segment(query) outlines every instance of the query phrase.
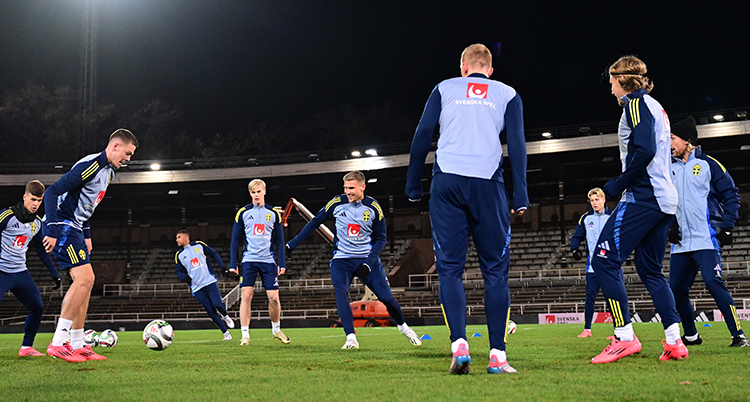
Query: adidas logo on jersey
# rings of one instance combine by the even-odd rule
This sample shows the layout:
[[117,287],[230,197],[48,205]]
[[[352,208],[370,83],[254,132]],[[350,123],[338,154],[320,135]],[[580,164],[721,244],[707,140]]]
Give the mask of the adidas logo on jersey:
[[609,250],[610,252],[610,247],[608,241],[604,242],[599,244],[597,248],[599,249],[597,256],[603,258],[608,258],[606,254]]

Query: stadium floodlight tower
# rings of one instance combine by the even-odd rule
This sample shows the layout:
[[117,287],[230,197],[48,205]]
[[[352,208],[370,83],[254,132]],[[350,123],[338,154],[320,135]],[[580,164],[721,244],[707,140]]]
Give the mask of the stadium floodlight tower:
[[84,27],[83,38],[80,89],[81,119],[79,138],[79,154],[85,154],[93,151],[96,145],[94,139],[94,109],[96,105],[97,71],[97,29],[95,8],[96,0],[86,0],[84,7]]

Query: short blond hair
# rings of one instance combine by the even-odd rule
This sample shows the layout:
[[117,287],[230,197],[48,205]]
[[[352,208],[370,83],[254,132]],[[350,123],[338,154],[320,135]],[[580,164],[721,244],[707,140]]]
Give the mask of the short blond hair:
[[636,56],[628,55],[623,56],[610,66],[608,70],[610,75],[615,77],[624,90],[629,92],[633,92],[639,89],[644,89],[648,94],[653,89],[654,85],[645,75],[648,71],[645,63]]
[[352,171],[348,173],[343,177],[343,181],[352,181],[352,180],[356,181],[360,183],[365,183],[366,179],[364,174],[360,171]]
[[492,55],[489,49],[485,45],[477,43],[479,44],[473,44],[464,49],[461,56],[461,63],[466,63],[473,68],[481,70],[486,70],[492,67]]
[[262,186],[262,187],[265,191],[266,187],[266,183],[262,180],[260,179],[255,179],[248,183],[248,191],[252,191],[252,189],[258,186]]
[[592,189],[588,192],[587,196],[589,199],[594,195],[596,195],[603,199],[607,199],[606,198],[605,194],[601,188],[597,187]]

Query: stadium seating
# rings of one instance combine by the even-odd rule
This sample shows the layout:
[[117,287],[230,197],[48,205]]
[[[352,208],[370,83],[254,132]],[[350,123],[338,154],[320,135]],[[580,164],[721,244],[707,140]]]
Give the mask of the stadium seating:
[[[558,228],[534,230],[522,227],[514,229],[511,245],[511,270],[509,276],[513,314],[531,314],[551,312],[582,312],[585,298],[585,262],[574,262],[567,251],[572,229],[562,239]],[[90,317],[113,320],[119,317],[146,317],[167,313],[178,319],[207,319],[200,305],[191,295],[186,284],[178,284],[174,269],[174,248],[160,246],[151,248],[133,247],[130,251],[129,279],[131,284],[161,284],[170,287],[169,291],[150,291],[147,286],[135,293],[96,295],[91,300]],[[335,311],[335,297],[329,281],[316,282],[314,278],[329,278],[330,244],[306,242],[299,247],[287,261],[288,272],[281,280],[280,296],[285,316],[301,316],[308,312]],[[750,299],[750,225],[736,227],[734,244],[726,247],[723,255],[727,285],[740,309]],[[440,316],[436,276],[431,281],[410,287],[393,289],[407,316]],[[468,314],[483,314],[483,286],[475,246],[469,243],[466,280]],[[52,321],[59,312],[63,292],[49,290],[52,284],[47,271],[31,252],[29,260],[30,271],[42,290],[46,308],[45,321]],[[630,260],[623,268],[630,300],[639,309],[652,309],[650,297],[635,273],[634,267]],[[125,247],[101,245],[91,256],[93,264],[109,261],[126,261],[128,256]],[[27,312],[14,297],[7,295],[0,304],[0,320],[15,317],[12,322],[21,323]],[[714,309],[715,304],[699,277],[690,293],[697,309]],[[380,256],[386,266],[397,263],[410,248],[410,239],[395,239],[393,258],[390,262],[390,243]],[[267,318],[267,299],[259,286],[253,302],[253,319]],[[365,290],[359,285],[351,288],[351,301],[360,300]],[[214,247],[226,263],[229,259],[229,244]],[[223,289],[230,289],[237,281],[221,277]],[[663,272],[668,273],[669,256],[667,251]],[[238,303],[230,309],[231,314],[238,316]],[[597,309],[602,312],[603,304],[600,296]],[[64,275],[64,284],[70,284],[69,277]]]

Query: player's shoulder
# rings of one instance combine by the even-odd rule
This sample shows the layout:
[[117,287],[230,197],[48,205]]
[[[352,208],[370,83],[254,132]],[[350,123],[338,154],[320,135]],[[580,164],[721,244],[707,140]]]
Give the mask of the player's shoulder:
[[106,152],[100,152],[102,153],[91,154],[82,158],[74,164],[69,173],[72,174],[81,175],[81,178],[85,181],[93,176],[97,172],[108,165],[108,161],[106,156]]
[[334,197],[327,203],[324,209],[327,212],[333,208],[338,205],[344,204],[348,204],[348,199],[346,195],[345,194],[341,194]]
[[589,210],[580,216],[578,223],[580,225],[582,225],[587,217],[593,215],[594,212],[593,209],[591,209]]
[[281,211],[278,209],[269,204],[265,204],[264,207],[266,209],[270,211],[276,213],[273,215],[276,215],[277,221],[281,222]]
[[250,206],[252,205],[248,204],[239,209],[236,213],[235,218],[235,222],[239,222],[241,217],[243,214],[245,212],[252,207]]
[[209,247],[205,242],[198,240],[194,242],[191,242],[197,245],[201,245],[207,247]]
[[713,157],[709,155],[702,152],[700,148],[695,148],[695,158],[705,161],[710,167],[719,169],[726,174],[726,169],[723,164]]
[[13,216],[14,212],[12,208],[13,207],[8,207],[0,211],[0,222],[4,221],[7,219],[8,219]]
[[376,211],[378,220],[382,219],[384,215],[382,208],[378,202],[378,201],[373,198],[369,196],[365,195],[362,202],[364,206],[365,205],[375,210]]

